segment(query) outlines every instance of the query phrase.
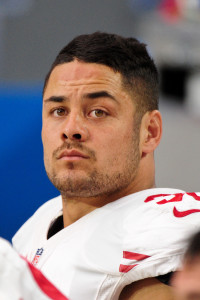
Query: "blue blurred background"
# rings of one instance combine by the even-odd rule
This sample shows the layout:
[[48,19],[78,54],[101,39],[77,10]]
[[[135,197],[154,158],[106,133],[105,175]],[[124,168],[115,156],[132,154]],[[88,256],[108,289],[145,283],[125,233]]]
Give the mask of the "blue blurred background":
[[157,171],[156,176],[157,186],[168,187],[175,187],[190,191],[200,191],[200,161],[199,157],[200,149],[200,11],[200,1],[162,0],[100,0],[58,0],[0,0],[0,105],[1,109],[0,126],[1,130],[0,163],[1,176],[0,189],[0,235],[9,240],[16,231],[33,212],[44,202],[58,193],[48,180],[43,165],[43,158],[41,138],[41,121],[42,99],[41,95],[43,80],[58,51],[76,35],[93,32],[98,30],[117,33],[126,36],[133,36],[148,44],[148,49],[154,58],[159,70],[161,79],[160,92],[160,108],[163,115],[164,127],[163,140],[156,153],[156,159]]
[[13,234],[42,203],[58,193],[48,180],[43,165],[43,157],[41,138],[41,110],[42,106],[41,91],[41,85],[37,84],[20,83],[16,84],[11,84],[5,84],[0,86],[0,92],[1,98],[0,102],[1,110],[0,127],[2,132],[1,137],[0,157],[1,165],[1,183],[0,210],[1,214],[0,223],[0,235],[10,240]]

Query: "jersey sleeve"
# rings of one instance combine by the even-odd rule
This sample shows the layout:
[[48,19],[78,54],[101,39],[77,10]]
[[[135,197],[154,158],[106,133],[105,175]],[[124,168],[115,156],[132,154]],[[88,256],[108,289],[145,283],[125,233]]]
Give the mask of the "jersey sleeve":
[[140,211],[133,220],[133,214],[130,212],[124,222],[123,256],[120,266],[120,272],[124,273],[128,281],[127,284],[138,280],[150,277],[154,277],[174,271],[180,266],[182,257],[187,247],[188,238],[196,231],[200,229],[200,193],[179,193],[175,194],[169,194],[151,195],[145,199]]
[[0,299],[22,299],[45,300],[55,299],[60,300],[68,300],[52,283],[48,281],[44,275],[37,269],[32,265],[17,254],[8,242],[1,238],[0,239]]

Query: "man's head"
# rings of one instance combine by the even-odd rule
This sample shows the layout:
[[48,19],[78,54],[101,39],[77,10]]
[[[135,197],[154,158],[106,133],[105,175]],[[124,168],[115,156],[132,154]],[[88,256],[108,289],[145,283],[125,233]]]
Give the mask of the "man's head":
[[96,33],[85,35],[81,35],[75,38],[59,52],[48,73],[45,79],[44,86],[44,92],[48,82],[50,74],[56,66],[76,60],[83,62],[101,64],[110,67],[113,71],[118,72],[122,75],[122,83],[129,93],[134,97],[138,115],[142,116],[146,111],[150,111],[158,109],[158,73],[153,60],[148,54],[145,43],[140,43],[136,38],[126,38],[118,35],[99,32],[94,32]]
[[108,195],[115,199],[135,191],[154,186],[154,173],[153,152],[160,140],[161,134],[161,119],[160,114],[157,110],[158,106],[158,77],[156,67],[146,51],[145,45],[132,38],[125,38],[115,35],[103,33],[95,33],[77,37],[71,42],[59,53],[46,78],[44,88],[43,113],[43,125],[42,136],[44,148],[44,158],[47,174],[55,186],[67,197],[97,197]]

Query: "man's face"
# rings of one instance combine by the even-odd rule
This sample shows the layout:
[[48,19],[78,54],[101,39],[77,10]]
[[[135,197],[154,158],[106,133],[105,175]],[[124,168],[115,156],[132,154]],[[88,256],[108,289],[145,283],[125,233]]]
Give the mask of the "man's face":
[[134,185],[140,159],[139,146],[139,126],[136,126],[134,120],[135,108],[134,103],[127,91],[122,86],[121,79],[121,75],[106,66],[98,64],[79,62],[75,61],[57,66],[52,72],[44,94],[43,105],[43,120],[42,137],[44,149],[44,161],[46,170],[49,177],[52,182],[60,192],[68,197],[97,197],[97,196],[114,194],[130,188]]

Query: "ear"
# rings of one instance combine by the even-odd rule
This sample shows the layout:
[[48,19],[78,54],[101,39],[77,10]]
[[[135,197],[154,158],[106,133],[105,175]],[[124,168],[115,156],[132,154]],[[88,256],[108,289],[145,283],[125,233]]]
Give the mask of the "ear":
[[159,144],[161,139],[162,133],[162,118],[160,112],[157,110],[153,110],[155,111],[148,112],[144,115],[141,122],[140,137],[140,148],[142,156],[149,153],[153,152]]

